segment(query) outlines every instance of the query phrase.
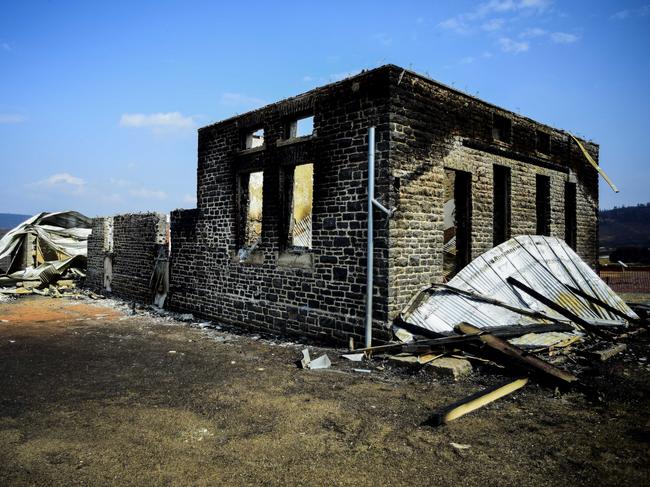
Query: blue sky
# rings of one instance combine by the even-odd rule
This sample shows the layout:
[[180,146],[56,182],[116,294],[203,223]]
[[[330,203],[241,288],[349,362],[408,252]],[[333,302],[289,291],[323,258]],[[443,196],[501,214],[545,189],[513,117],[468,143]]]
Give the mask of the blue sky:
[[196,128],[387,62],[407,67],[496,104],[601,143],[601,165],[622,190],[618,195],[601,184],[601,208],[650,201],[650,96],[650,3],[628,1],[493,0],[485,2],[402,1],[248,2],[139,1],[135,2],[11,2],[2,0],[0,22],[0,212],[33,213],[44,210],[76,209],[91,216],[121,212],[193,207],[196,188]]

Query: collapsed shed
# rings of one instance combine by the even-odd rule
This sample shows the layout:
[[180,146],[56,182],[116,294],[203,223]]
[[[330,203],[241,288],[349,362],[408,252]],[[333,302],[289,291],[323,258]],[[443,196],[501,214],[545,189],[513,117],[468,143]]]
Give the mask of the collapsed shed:
[[75,211],[53,212],[42,212],[30,218],[7,233],[0,240],[0,262],[4,262],[4,268],[0,269],[0,286],[14,286],[20,283],[29,283],[33,286],[48,285],[63,276],[73,276],[80,277],[85,275],[87,252],[87,241],[91,231],[89,218]]

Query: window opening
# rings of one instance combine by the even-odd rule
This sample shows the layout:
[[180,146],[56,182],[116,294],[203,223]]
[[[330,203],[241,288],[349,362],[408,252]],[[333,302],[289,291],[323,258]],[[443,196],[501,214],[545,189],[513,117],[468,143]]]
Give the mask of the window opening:
[[576,183],[566,181],[565,184],[565,240],[568,245],[575,250],[577,241],[577,188]]
[[467,172],[445,169],[445,181],[444,186],[445,192],[444,217],[443,254],[443,271],[445,279],[449,279],[469,262],[471,258],[471,174]]
[[287,181],[286,188],[291,191],[288,197],[289,214],[288,235],[287,242],[289,247],[311,249],[312,247],[312,220],[313,198],[313,163],[295,165],[290,172],[290,181]]
[[262,128],[246,133],[242,139],[243,145],[242,149],[250,149],[263,146],[264,144],[264,130],[265,129]]
[[536,234],[541,235],[550,236],[550,178],[551,177],[537,174],[536,177],[536,217],[537,221],[536,230]]
[[504,166],[494,165],[493,170],[493,245],[496,246],[510,238],[511,212],[511,172],[510,168]]
[[492,138],[495,140],[506,143],[511,143],[511,130],[512,126],[511,121],[509,118],[496,114],[493,115]]

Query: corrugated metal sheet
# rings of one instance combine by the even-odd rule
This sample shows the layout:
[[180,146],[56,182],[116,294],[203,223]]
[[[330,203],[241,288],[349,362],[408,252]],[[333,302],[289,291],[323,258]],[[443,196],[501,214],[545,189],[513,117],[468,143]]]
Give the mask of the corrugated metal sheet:
[[66,212],[41,213],[30,218],[4,235],[0,242],[0,258],[8,256],[15,258],[16,254],[30,238],[34,238],[36,244],[34,249],[29,249],[30,260],[35,255],[37,265],[25,267],[25,263],[21,262],[14,265],[8,270],[9,274],[0,276],[0,286],[13,285],[17,282],[29,280],[40,280],[46,284],[70,268],[85,268],[87,249],[87,241],[91,231],[91,219],[75,211]]
[[[506,279],[511,276],[590,322],[605,321],[626,323],[623,319],[593,304],[571,292],[565,285],[570,285],[604,302],[631,317],[637,318],[633,312],[563,240],[554,237],[534,236],[518,236],[481,255],[464,268],[448,283],[450,287],[499,301],[510,306],[538,312],[549,318],[562,321],[566,319],[540,302],[509,284]],[[519,312],[475,298],[432,286],[416,296],[402,313],[402,318],[412,324],[440,334],[451,334],[455,325],[462,321],[469,322],[479,328],[488,328],[518,324],[523,325],[540,322],[539,317],[527,316]]]
[[549,332],[545,333],[531,333],[518,337],[507,340],[512,344],[520,348],[560,347],[580,339],[582,335],[573,333],[561,332]]
[[298,247],[311,248],[312,244],[312,220],[311,214],[301,220],[294,222],[292,242],[292,245]]

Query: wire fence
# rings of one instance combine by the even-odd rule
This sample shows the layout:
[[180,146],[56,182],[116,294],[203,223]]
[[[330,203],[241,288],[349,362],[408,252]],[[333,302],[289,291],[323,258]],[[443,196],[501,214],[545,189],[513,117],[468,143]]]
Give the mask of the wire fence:
[[650,270],[624,270],[620,271],[608,270],[601,270],[599,274],[601,278],[606,283],[616,292],[629,293],[650,293]]

